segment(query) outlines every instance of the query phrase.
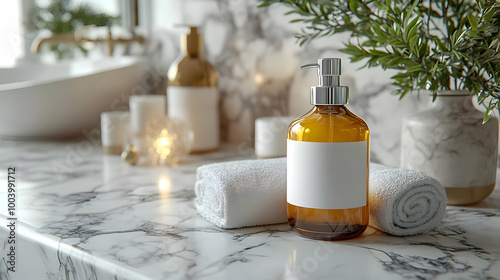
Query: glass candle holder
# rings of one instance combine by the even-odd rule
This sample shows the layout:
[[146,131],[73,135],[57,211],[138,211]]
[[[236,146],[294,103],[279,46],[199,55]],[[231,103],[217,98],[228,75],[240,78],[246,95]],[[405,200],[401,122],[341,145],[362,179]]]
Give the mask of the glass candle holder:
[[147,151],[148,161],[153,165],[172,165],[177,163],[190,153],[194,138],[192,130],[186,125],[179,121],[170,119],[167,117],[163,117],[150,121],[146,127],[146,133],[145,142],[147,146]]

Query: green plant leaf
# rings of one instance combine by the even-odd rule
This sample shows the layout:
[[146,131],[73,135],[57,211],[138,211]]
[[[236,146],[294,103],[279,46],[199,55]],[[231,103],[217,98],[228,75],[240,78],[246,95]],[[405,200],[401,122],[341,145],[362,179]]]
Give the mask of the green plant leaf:
[[398,39],[394,40],[392,40],[388,42],[389,45],[399,47],[406,47],[407,45],[408,44]]
[[470,24],[473,29],[477,29],[478,25],[477,21],[473,14],[471,13],[468,14],[468,19]]
[[[416,31],[418,27],[417,23],[418,23],[419,18],[417,17],[415,17],[409,24],[405,29],[405,38],[407,42],[408,42],[413,35],[415,35]],[[410,34],[414,34],[412,35],[410,37]]]
[[414,35],[409,41],[409,45],[411,49],[411,53],[418,57],[419,57],[418,47],[418,43],[419,37],[416,35]]
[[349,0],[349,7],[352,12],[356,12],[358,8],[358,1],[356,0]]
[[383,51],[375,49],[371,49],[370,51],[369,49],[370,54],[375,55],[386,55],[387,53]]
[[467,30],[462,30],[464,31],[459,32],[459,30],[457,30],[453,33],[452,38],[452,47],[456,46],[463,38],[467,32]]
[[489,119],[496,104],[493,104],[493,99],[490,99],[490,101],[487,107],[487,109],[484,115],[483,120],[483,124],[485,124]]
[[[346,33],[350,35],[350,39],[341,51],[347,54],[351,61],[364,61],[363,67],[379,67],[400,70],[391,78],[396,89],[394,93],[401,98],[413,90],[426,89],[434,93],[439,90],[447,90],[457,88],[467,89],[478,97],[478,101],[494,100],[489,108],[500,109],[500,2],[480,0],[474,1],[457,0],[449,1],[393,0],[347,0],[258,0],[268,4],[279,3],[288,7],[288,12],[296,15],[295,20],[306,26],[297,37],[301,45],[324,36],[330,36],[337,33]],[[67,28],[61,25],[56,28]]]
[[419,65],[414,65],[416,66],[413,66],[407,69],[407,72],[425,71],[425,68],[423,66]]

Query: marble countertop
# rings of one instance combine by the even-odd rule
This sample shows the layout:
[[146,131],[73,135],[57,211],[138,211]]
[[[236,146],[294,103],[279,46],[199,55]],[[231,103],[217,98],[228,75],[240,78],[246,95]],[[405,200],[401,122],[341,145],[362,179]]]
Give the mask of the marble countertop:
[[[213,162],[252,158],[252,151],[243,147],[225,146],[218,152],[190,157],[188,161],[176,167],[133,167],[126,164],[117,156],[102,154],[100,147],[83,140],[59,143],[45,142],[20,142],[0,140],[1,187],[0,192],[0,242],[2,249],[0,268],[0,279],[403,279],[500,279],[500,191],[498,187],[491,197],[480,203],[469,207],[448,207],[446,215],[441,224],[430,233],[405,238],[390,236],[370,227],[360,238],[338,242],[325,242],[306,239],[291,232],[287,224],[274,225],[233,230],[223,230],[212,225],[198,215],[193,205],[194,193],[195,171],[198,166]],[[16,212],[16,273],[6,272],[6,261],[8,246],[6,180],[8,167],[16,167],[15,182],[17,191]]]

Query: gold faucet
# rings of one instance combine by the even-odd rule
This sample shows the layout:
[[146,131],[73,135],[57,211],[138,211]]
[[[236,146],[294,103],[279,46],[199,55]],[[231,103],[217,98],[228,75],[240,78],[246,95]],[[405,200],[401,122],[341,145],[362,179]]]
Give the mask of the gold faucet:
[[143,36],[139,35],[135,35],[131,38],[113,38],[111,33],[111,29],[109,27],[107,33],[104,38],[91,38],[83,36],[82,32],[77,32],[65,34],[53,34],[48,37],[36,39],[35,40],[32,45],[31,50],[34,53],[40,53],[41,45],[45,43],[70,43],[79,44],[89,42],[97,43],[102,42],[106,43],[108,47],[108,53],[110,56],[113,54],[114,48],[116,44],[128,44],[133,42],[137,42],[142,45],[145,40]]

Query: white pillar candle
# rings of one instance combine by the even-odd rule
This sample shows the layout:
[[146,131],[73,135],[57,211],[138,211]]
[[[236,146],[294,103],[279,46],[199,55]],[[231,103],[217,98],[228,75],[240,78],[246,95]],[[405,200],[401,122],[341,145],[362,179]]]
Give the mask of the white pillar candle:
[[127,140],[128,130],[130,118],[129,117],[129,112],[125,111],[113,111],[111,112],[105,112],[101,113],[101,140],[104,151],[108,153],[117,154],[121,153],[125,144]]
[[255,120],[255,152],[257,157],[262,158],[266,158],[286,156],[287,146],[287,129],[290,124],[296,117],[281,116],[279,117],[262,117]]
[[130,97],[129,104],[130,109],[131,131],[137,136],[144,135],[147,125],[152,121],[159,118],[163,118],[166,114],[166,95],[134,95]]

